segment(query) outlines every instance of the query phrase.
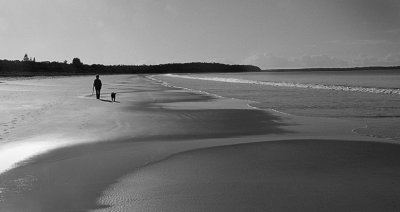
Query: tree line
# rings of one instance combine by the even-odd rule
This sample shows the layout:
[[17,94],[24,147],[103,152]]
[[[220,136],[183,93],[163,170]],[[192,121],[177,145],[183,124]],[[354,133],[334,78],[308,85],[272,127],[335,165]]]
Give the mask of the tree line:
[[63,63],[59,62],[36,62],[35,59],[30,59],[25,58],[21,61],[0,60],[0,76],[47,76],[70,75],[81,75],[104,74],[153,74],[176,73],[200,73],[223,72],[257,72],[262,70],[258,67],[249,65],[231,65],[216,63],[203,63],[199,62],[191,63],[175,63],[155,65],[106,65],[98,64],[88,65],[81,62],[79,58],[74,58],[69,65],[66,60]]

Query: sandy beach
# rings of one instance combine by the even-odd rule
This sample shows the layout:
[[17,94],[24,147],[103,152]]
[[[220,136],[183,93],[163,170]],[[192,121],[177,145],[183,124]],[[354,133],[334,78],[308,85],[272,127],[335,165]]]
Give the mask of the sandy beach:
[[[363,123],[331,118],[302,117],[249,107],[248,101],[218,97],[204,93],[168,86],[145,75],[101,75],[104,84],[101,100],[96,100],[91,89],[94,76],[43,78],[10,81],[0,80],[0,96],[2,103],[0,130],[0,211],[329,211],[399,211],[400,188],[398,180],[400,173],[400,147],[386,140],[354,134],[352,130],[364,127]],[[110,102],[110,92],[117,92],[117,102]]]
[[106,204],[111,202],[113,211],[173,211],[397,211],[399,207],[398,200],[400,196],[399,190],[400,184],[397,177],[400,173],[399,168],[399,155],[400,147],[389,144],[335,140],[287,140],[225,146],[186,152],[169,158],[161,162],[144,167],[138,171],[124,178],[111,189],[107,191],[101,202]]

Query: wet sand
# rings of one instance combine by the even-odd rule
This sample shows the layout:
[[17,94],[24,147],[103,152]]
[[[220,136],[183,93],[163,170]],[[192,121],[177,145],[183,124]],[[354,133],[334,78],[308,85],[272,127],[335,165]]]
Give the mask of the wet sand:
[[115,211],[170,211],[399,211],[400,183],[398,179],[400,175],[400,145],[339,140],[310,140],[293,140],[273,141],[209,148],[187,152],[175,155],[161,162],[144,167],[138,171],[124,178],[112,188],[108,190],[100,202],[115,205],[111,209]]
[[[80,77],[19,81],[8,84],[3,82],[0,92],[4,92],[3,98],[13,98],[9,92],[22,96],[8,104],[7,110],[24,101],[27,107],[35,104],[36,108],[18,108],[8,113],[7,126],[1,126],[10,133],[2,135],[4,147],[16,143],[22,147],[35,142],[46,141],[42,149],[15,160],[24,163],[0,175],[0,211],[121,211],[190,211],[275,210],[288,210],[296,208],[314,210],[358,208],[360,202],[370,203],[372,209],[399,197],[396,182],[399,168],[396,154],[400,152],[397,145],[372,142],[381,140],[356,135],[350,130],[362,126],[358,123],[333,119],[295,117],[247,107],[248,102],[229,99],[221,99],[204,94],[164,86],[141,76],[103,76],[103,101],[95,100],[91,94],[92,77]],[[117,103],[110,103],[108,94],[112,91],[117,91]],[[352,204],[341,197],[358,196]],[[398,206],[393,202],[385,208],[389,210]],[[17,91],[26,86],[26,95]],[[375,192],[370,199],[366,193]],[[384,180],[382,190],[377,187]]]

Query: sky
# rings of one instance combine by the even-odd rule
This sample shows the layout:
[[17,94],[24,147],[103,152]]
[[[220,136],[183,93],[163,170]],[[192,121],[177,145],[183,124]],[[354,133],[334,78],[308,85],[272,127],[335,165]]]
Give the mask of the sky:
[[0,59],[21,60],[25,53],[39,61],[70,61],[77,56],[84,64],[124,64],[128,65],[191,62],[216,62],[232,64],[247,64],[256,65],[264,69],[275,68],[340,67],[367,66],[385,66],[400,65],[400,0],[394,0],[169,0],[0,0]]

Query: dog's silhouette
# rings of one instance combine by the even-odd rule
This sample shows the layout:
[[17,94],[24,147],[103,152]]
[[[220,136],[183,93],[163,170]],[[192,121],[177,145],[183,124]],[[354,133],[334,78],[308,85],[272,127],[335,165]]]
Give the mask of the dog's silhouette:
[[114,102],[115,102],[116,94],[117,93],[113,92],[111,94],[111,101]]

